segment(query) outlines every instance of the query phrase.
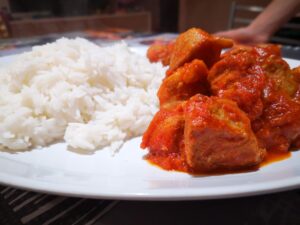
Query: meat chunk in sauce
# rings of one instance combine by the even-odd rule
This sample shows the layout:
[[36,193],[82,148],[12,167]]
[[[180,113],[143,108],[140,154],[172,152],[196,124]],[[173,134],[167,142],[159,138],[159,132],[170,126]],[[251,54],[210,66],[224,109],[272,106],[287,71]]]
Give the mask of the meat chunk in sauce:
[[260,163],[263,159],[265,155],[265,149],[259,148],[257,140],[251,128],[250,121],[245,113],[239,109],[236,103],[230,100],[217,97],[209,97],[199,94],[194,96],[187,101],[177,102],[177,103],[161,109],[157,112],[143,136],[141,148],[149,148],[149,153],[146,158],[168,170],[174,169],[187,172],[196,173],[219,170],[232,170],[252,167]]
[[187,171],[187,167],[185,161],[181,152],[183,144],[184,120],[184,114],[183,110],[184,102],[178,102],[170,107],[165,107],[161,109],[156,113],[149,126],[145,133],[144,133],[141,145],[142,148],[149,148],[150,152],[147,157],[151,161],[159,165],[165,169],[169,170],[174,169]]
[[196,171],[212,171],[218,169],[224,169],[231,170],[254,166],[260,163],[263,159],[265,154],[265,150],[259,147],[256,139],[251,127],[250,121],[246,114],[240,109],[235,102],[217,97],[209,97],[201,95],[196,95],[187,101],[185,109],[185,120],[184,141],[185,145],[184,152],[188,165]]
[[220,56],[222,48],[231,47],[232,43],[230,40],[216,38],[200,29],[193,28],[178,36],[171,50],[164,55],[168,57],[169,68],[158,92],[158,97],[160,101],[160,109],[154,117],[143,137],[141,147],[149,149],[148,160],[168,170],[178,170],[192,173],[211,172],[218,170],[232,171],[257,165],[263,161],[266,155],[276,152],[285,153],[293,147],[300,148],[300,67],[290,69],[289,65],[282,59],[279,46],[274,45],[236,46]]
[[260,146],[272,151],[279,151],[283,152],[288,150],[292,142],[296,140],[300,134],[300,106],[296,99],[299,94],[299,83],[286,62],[281,58],[279,46],[271,45],[263,45],[261,46],[238,46],[223,55],[221,60],[214,64],[208,75],[208,79],[211,85],[212,93],[217,96],[230,99],[237,102],[238,106],[247,113],[252,123],[252,127],[259,141]]
[[148,48],[147,53],[147,57],[150,61],[151,62],[160,62],[165,66],[169,65],[170,63],[170,57],[174,46],[174,42],[172,41],[167,43],[161,42],[157,42],[153,44]]
[[170,74],[180,67],[186,63],[191,61],[194,59],[200,59],[204,61],[207,67],[211,67],[215,62],[219,60],[220,54],[222,49],[225,48],[231,47],[233,43],[231,40],[222,38],[215,37],[200,29],[193,28],[179,35],[175,42],[172,52],[171,52],[169,69],[167,73]]
[[172,74],[164,79],[158,91],[158,97],[160,102],[160,106],[169,105],[175,102],[189,99],[189,98],[198,93],[207,94],[209,89],[207,78],[208,70],[205,64],[200,60],[195,59],[191,62],[187,63],[183,66],[179,68]]

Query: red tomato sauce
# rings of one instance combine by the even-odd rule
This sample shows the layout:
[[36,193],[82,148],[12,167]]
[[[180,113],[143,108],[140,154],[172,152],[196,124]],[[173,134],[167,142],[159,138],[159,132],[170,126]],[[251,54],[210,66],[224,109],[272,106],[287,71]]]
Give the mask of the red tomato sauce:
[[227,170],[221,169],[207,172],[203,171],[196,171],[189,167],[185,161],[180,155],[179,153],[174,153],[166,155],[156,154],[152,154],[150,153],[146,155],[145,159],[151,164],[159,167],[165,170],[171,171],[175,171],[188,173],[196,176],[211,175],[219,175],[239,173],[252,172],[257,170],[262,167],[270,164],[276,162],[281,161],[287,159],[291,156],[291,152],[268,152],[264,160],[257,166],[250,167],[237,170]]

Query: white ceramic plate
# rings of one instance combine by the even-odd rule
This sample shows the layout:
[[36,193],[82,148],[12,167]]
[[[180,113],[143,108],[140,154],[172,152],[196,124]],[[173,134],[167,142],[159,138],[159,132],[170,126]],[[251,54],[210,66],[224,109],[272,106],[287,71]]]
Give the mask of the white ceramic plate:
[[[0,152],[0,183],[36,191],[71,196],[108,199],[147,200],[191,200],[224,198],[254,195],[292,189],[300,187],[300,151],[292,153],[291,157],[285,160],[271,164],[253,172],[215,176],[193,176],[183,173],[165,171],[143,160],[143,156],[146,152],[139,148],[141,137],[128,141],[116,155],[112,156],[109,151],[99,151],[92,155],[84,155],[67,150],[65,143],[59,143],[44,148],[13,154],[6,152]],[[0,58],[0,65],[10,62],[12,58]],[[297,60],[287,60],[292,67],[300,64]],[[146,48],[136,48],[134,51],[144,54]]]

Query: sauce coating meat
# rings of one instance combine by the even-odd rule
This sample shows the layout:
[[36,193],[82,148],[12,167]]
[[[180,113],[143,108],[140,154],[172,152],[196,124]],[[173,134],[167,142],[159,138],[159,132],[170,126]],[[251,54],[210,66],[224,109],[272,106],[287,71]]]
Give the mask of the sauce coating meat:
[[170,56],[174,46],[174,42],[165,43],[160,41],[157,41],[148,48],[147,52],[147,56],[151,63],[152,62],[156,62],[161,61],[161,63],[165,66],[169,65],[170,63]]
[[[201,29],[193,28],[178,36],[168,55],[169,69],[158,91],[158,96],[160,103],[160,109],[156,114],[143,136],[141,147],[150,149],[146,158],[153,163],[167,170],[178,170],[193,173],[198,173],[218,171],[238,171],[242,169],[255,168],[264,162],[269,162],[271,158],[275,159],[284,158],[290,149],[300,147],[300,67],[290,69],[289,65],[281,58],[279,46],[274,45],[236,46],[221,55],[221,49],[231,47],[231,40],[214,37]],[[281,157],[274,157],[281,154]]]
[[274,45],[260,45],[258,46],[237,46],[223,55],[221,60],[214,64],[209,73],[208,78],[211,85],[212,93],[217,96],[227,98],[237,102],[240,108],[247,113],[251,121],[253,130],[256,135],[261,147],[265,148],[269,151],[288,151],[289,147],[297,140],[300,134],[300,106],[296,99],[299,92],[299,83],[296,77],[297,72],[290,69],[288,64],[281,58],[279,47]]
[[207,81],[208,70],[206,66],[202,60],[195,59],[192,62],[184,64],[183,66],[179,68],[173,73],[164,79],[158,91],[157,95],[159,99],[160,103],[160,107],[178,101],[187,100],[194,95],[198,93],[207,94],[209,93],[209,85]]
[[185,109],[184,152],[188,165],[196,171],[210,171],[224,169],[233,170],[237,168],[239,169],[256,165],[262,161],[265,155],[265,149],[259,148],[258,143],[251,128],[250,121],[246,114],[238,107],[236,103],[230,100],[217,97],[210,97],[199,95],[195,95],[187,101]]
[[174,169],[182,171],[188,171],[188,167],[185,160],[184,155],[180,153],[183,149],[183,139],[185,119],[184,118],[184,106],[185,102],[179,102],[160,109],[156,114],[150,124],[146,132],[144,133],[143,138],[141,145],[142,148],[150,148],[150,154],[146,157],[152,162],[160,166],[165,169],[170,170]]
[[204,61],[209,69],[215,62],[219,60],[221,49],[231,47],[233,43],[232,41],[228,39],[215,37],[204,31],[196,28],[192,28],[187,31],[179,35],[175,42],[173,49],[170,56],[170,62],[169,69],[166,74],[170,74],[180,67],[186,63],[191,61],[194,59],[200,59]]

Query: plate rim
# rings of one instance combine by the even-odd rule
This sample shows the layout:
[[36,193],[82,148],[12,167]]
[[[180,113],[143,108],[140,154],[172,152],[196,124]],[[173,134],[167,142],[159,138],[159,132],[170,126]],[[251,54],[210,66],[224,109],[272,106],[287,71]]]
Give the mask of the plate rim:
[[[75,197],[96,199],[119,200],[148,201],[173,201],[196,200],[205,200],[224,199],[255,196],[266,194],[270,194],[300,188],[300,176],[292,178],[289,178],[257,184],[250,184],[224,187],[210,188],[212,187],[206,188],[188,189],[186,193],[171,192],[167,193],[169,189],[162,191],[144,193],[146,192],[126,192],[120,193],[98,192],[90,189],[86,191],[78,190],[78,188],[72,188],[71,185],[65,186],[59,184],[55,187],[51,186],[52,187],[47,186],[48,182],[34,181],[27,179],[18,178],[12,181],[0,172],[0,184],[29,191],[32,191],[40,193],[50,194],[62,196]],[[24,185],[24,180],[30,181],[31,185],[29,185],[27,181]]]

